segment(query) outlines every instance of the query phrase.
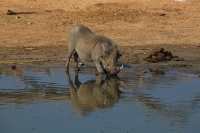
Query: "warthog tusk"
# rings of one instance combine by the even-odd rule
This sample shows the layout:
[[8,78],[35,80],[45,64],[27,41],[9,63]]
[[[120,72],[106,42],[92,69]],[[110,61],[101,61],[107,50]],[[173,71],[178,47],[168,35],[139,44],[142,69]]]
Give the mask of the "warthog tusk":
[[124,68],[124,64],[123,63],[120,67],[120,71],[121,70]]
[[79,66],[84,66],[85,64],[81,62],[79,62]]

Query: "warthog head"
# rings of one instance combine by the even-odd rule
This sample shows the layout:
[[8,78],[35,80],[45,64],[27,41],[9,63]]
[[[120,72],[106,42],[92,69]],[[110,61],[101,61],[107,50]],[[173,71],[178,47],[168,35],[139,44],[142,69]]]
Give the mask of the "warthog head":
[[112,47],[114,48],[110,49],[110,51],[106,52],[105,57],[104,55],[101,59],[101,62],[105,72],[111,75],[117,75],[120,71],[122,68],[121,66],[123,65],[120,63],[119,64],[119,59],[121,56],[121,55],[117,47]]

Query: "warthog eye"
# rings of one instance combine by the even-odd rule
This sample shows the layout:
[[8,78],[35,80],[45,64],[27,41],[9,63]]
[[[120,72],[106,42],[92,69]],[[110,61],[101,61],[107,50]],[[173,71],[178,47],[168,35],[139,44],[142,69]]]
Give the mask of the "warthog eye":
[[117,63],[118,60],[122,55],[118,52],[117,53],[115,60]]
[[120,58],[122,56],[121,53],[117,52],[117,58]]

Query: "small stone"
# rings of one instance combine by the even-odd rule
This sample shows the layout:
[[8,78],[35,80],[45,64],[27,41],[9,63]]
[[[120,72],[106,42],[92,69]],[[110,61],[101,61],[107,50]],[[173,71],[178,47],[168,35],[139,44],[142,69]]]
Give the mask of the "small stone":
[[19,16],[14,17],[17,19],[18,19],[22,18]]
[[12,70],[16,70],[17,68],[17,66],[16,65],[12,65],[11,68]]
[[16,15],[17,13],[11,10],[7,10],[6,16],[7,15]]
[[160,16],[166,16],[166,14],[165,13],[161,13]]
[[34,23],[30,22],[27,22],[28,25],[32,25]]

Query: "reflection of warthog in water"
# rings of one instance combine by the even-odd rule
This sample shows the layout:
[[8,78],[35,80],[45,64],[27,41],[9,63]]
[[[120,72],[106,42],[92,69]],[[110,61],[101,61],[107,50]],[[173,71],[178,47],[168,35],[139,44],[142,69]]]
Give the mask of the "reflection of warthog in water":
[[120,65],[118,62],[119,57],[121,56],[118,49],[117,45],[110,39],[104,36],[97,35],[88,28],[82,25],[78,25],[73,27],[69,35],[68,53],[68,57],[66,65],[67,67],[67,71],[69,71],[69,67],[70,59],[73,55],[76,63],[76,67],[78,68],[79,60],[84,63],[93,62],[94,62],[96,68],[99,73],[104,73],[108,74],[115,75],[120,72]]
[[74,84],[72,81],[69,75],[69,80],[71,87],[70,86],[71,95],[71,99],[72,103],[76,108],[80,112],[84,114],[85,113],[92,111],[99,108],[103,108],[111,106],[118,101],[120,94],[119,86],[120,84],[120,80],[116,77],[110,77],[109,79],[101,80],[95,79],[97,80],[90,80],[83,83],[80,82],[78,76],[78,74],[76,74]]

